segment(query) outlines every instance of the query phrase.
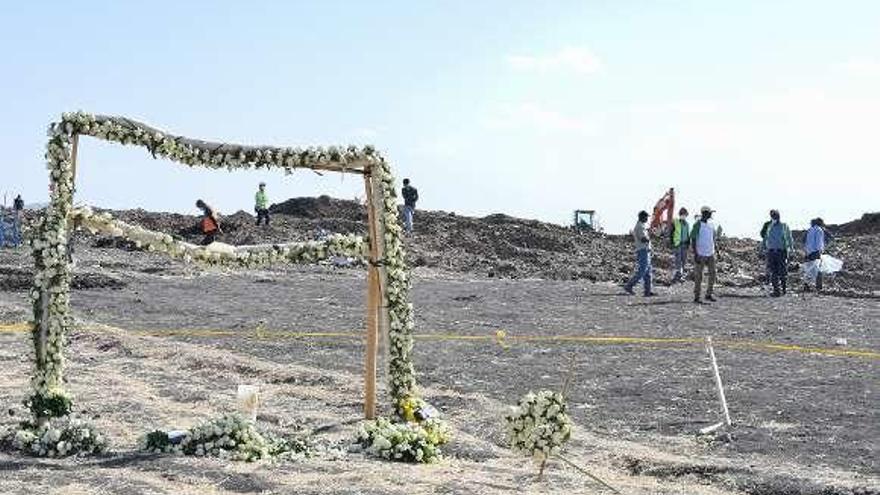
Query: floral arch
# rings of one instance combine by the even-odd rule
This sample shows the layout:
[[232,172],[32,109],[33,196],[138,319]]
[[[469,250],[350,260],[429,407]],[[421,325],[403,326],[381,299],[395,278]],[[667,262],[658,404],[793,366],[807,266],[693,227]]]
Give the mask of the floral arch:
[[[396,410],[403,415],[419,401],[411,355],[412,347],[413,309],[409,301],[410,285],[401,238],[394,180],[390,167],[380,153],[371,147],[315,147],[301,148],[239,145],[204,141],[173,135],[128,118],[75,112],[63,114],[60,121],[49,125],[46,157],[51,187],[50,204],[37,222],[32,243],[36,271],[31,297],[33,305],[32,335],[35,352],[35,367],[32,379],[32,392],[27,401],[38,424],[70,413],[72,400],[63,383],[65,337],[72,325],[69,294],[71,270],[66,253],[70,233],[76,225],[133,240],[145,247],[187,260],[244,267],[275,262],[313,262],[335,254],[355,255],[368,260],[364,413],[368,419],[375,416],[377,342],[380,333],[387,334],[389,345],[389,391]],[[229,170],[242,169],[277,168],[289,173],[298,168],[356,174],[364,177],[368,213],[369,237],[335,235],[322,242],[240,247],[228,252],[218,252],[174,240],[168,235],[119,222],[104,214],[95,214],[89,208],[73,208],[79,136],[89,136],[121,144],[145,147],[155,159],[160,157],[190,166]]]

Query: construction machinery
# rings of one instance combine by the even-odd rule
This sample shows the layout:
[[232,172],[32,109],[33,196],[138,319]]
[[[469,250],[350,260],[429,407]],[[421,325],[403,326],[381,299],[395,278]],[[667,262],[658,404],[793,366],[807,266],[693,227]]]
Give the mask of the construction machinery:
[[671,228],[675,213],[675,193],[674,188],[670,188],[655,204],[651,218],[650,228],[653,233],[658,234],[664,234]]
[[575,210],[573,214],[573,228],[578,231],[598,231],[600,230],[596,220],[596,210]]

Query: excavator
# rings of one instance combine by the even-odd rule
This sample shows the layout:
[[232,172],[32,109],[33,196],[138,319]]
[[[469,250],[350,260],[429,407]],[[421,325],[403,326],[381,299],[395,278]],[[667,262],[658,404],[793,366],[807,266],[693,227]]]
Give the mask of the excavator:
[[596,210],[575,210],[573,217],[573,228],[578,231],[601,231],[596,220]]
[[[674,219],[675,209],[675,193],[674,188],[670,188],[657,202],[654,206],[649,228],[654,235],[663,235],[668,233]],[[594,231],[601,232],[601,228],[597,223],[595,210],[575,210],[573,214],[573,223],[572,227],[577,231]]]
[[662,235],[668,232],[672,225],[675,213],[675,193],[674,188],[670,188],[655,204],[651,218],[650,231],[656,235]]

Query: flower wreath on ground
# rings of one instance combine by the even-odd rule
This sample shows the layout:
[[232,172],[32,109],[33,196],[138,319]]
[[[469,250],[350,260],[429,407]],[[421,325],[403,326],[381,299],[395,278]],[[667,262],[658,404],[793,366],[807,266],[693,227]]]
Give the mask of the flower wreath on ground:
[[533,457],[536,461],[541,462],[552,456],[559,454],[564,444],[570,438],[572,427],[572,421],[566,411],[565,399],[561,393],[544,390],[537,393],[529,393],[524,396],[510,414],[506,415],[507,436],[508,442],[515,451],[521,452]]

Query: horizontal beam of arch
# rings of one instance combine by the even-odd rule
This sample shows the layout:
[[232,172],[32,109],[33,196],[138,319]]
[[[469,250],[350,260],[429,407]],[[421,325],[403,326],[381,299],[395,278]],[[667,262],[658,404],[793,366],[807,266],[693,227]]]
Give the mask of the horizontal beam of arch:
[[189,165],[220,169],[257,168],[280,168],[291,174],[296,168],[359,174],[369,174],[370,167],[384,160],[373,146],[286,147],[238,144],[200,140],[169,133],[146,124],[126,117],[76,112],[64,115],[63,123],[54,124],[65,127],[58,130],[70,135],[87,135],[126,145],[140,145],[149,150],[155,159],[159,156]]

